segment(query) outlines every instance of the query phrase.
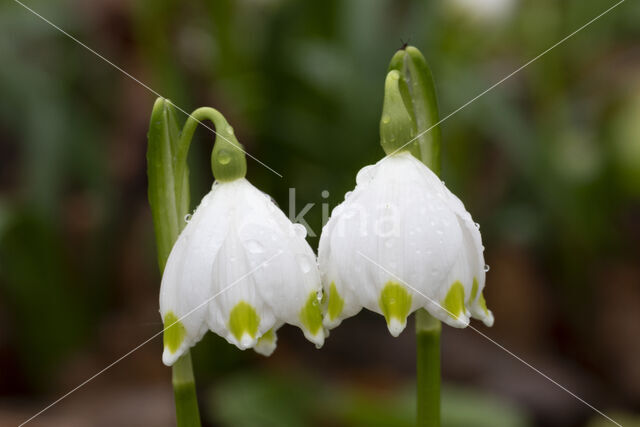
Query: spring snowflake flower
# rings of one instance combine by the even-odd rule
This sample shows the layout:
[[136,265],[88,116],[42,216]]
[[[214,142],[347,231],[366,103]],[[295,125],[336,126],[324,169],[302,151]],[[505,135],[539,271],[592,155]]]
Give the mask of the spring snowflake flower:
[[[168,258],[162,279],[160,294],[160,311],[165,324],[163,362],[170,366],[187,350],[198,342],[209,329],[241,349],[251,348],[264,355],[272,354],[276,345],[276,332],[285,322],[300,327],[307,338],[319,347],[324,341],[321,307],[322,286],[314,252],[305,240],[306,230],[304,226],[292,223],[267,195],[256,188],[245,179],[246,165],[243,152],[225,145],[225,141],[217,140],[212,156],[212,169],[217,179],[209,193],[204,197],[175,243]],[[222,118],[219,133],[228,126]],[[232,129],[227,127],[228,135],[232,135]]]
[[482,293],[485,282],[485,266],[480,232],[462,203],[431,170],[407,151],[401,151],[359,171],[356,188],[345,196],[345,200],[333,210],[332,215],[322,232],[319,248],[319,263],[327,299],[324,323],[327,328],[337,327],[343,319],[355,315],[364,307],[385,316],[390,334],[397,336],[405,328],[407,316],[418,308],[425,308],[433,316],[454,327],[466,327],[470,317],[481,319],[489,327],[493,322],[492,313],[488,310]]

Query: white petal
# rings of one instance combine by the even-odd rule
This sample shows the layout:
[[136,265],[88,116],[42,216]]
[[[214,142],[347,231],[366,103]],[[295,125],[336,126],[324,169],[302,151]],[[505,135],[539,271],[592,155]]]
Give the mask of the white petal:
[[488,325],[493,319],[483,303],[481,293],[485,279],[483,249],[480,234],[461,201],[451,193],[433,172],[408,153],[401,153],[382,160],[375,165],[365,167],[358,174],[356,188],[345,197],[345,201],[335,208],[322,233],[319,250],[319,261],[325,293],[328,299],[325,327],[336,327],[342,319],[354,315],[363,307],[385,315],[390,332],[395,336],[401,332],[406,323],[406,315],[419,307],[425,307],[434,316],[453,326],[464,327],[468,325],[470,315],[482,318]]
[[294,226],[268,197],[243,179],[214,185],[211,192],[205,197],[176,243],[169,258],[162,283],[160,303],[163,319],[169,311],[182,319],[187,335],[176,351],[165,350],[165,362],[170,365],[188,348],[196,343],[209,328],[242,349],[259,346],[258,351],[266,352],[267,346],[259,344],[261,336],[286,321],[303,328],[306,336],[319,346],[325,338],[322,327],[310,331],[301,314],[312,294],[314,299],[321,288],[320,279],[315,257],[299,228]]
[[[380,302],[383,289],[390,283],[402,284],[411,296],[411,303],[407,314],[422,306],[430,299],[438,299],[441,286],[456,260],[462,246],[462,234],[455,215],[447,206],[442,183],[437,179],[429,181],[424,176],[424,171],[415,165],[418,161],[409,155],[397,155],[361,170],[358,175],[356,188],[334,211],[322,234],[319,252],[319,261],[326,293],[330,298],[332,282],[344,301],[344,310],[336,321],[325,321],[326,327],[332,327],[341,319],[357,313],[361,307],[384,314]],[[395,335],[406,320],[400,316],[392,327],[389,319],[388,325]]]

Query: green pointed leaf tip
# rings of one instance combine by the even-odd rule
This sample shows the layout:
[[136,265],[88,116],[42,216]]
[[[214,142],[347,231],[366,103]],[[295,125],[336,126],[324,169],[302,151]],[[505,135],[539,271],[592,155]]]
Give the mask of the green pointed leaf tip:
[[164,347],[168,348],[171,353],[175,353],[182,343],[186,335],[186,331],[183,325],[172,311],[168,311],[164,318],[164,324],[165,328],[163,338]]
[[[431,71],[424,57],[418,49],[412,46],[408,46],[394,55],[389,66],[389,72],[385,86],[385,103],[381,123],[381,136],[383,148],[387,154],[391,154],[384,145],[395,147],[392,152],[407,144],[403,149],[407,150],[424,163],[436,173],[439,173],[440,143],[441,137],[438,122],[438,109],[435,88]],[[387,133],[391,133],[393,116],[385,113],[387,102],[387,94],[389,90],[388,79],[392,71],[397,71],[401,81],[398,85],[398,92],[402,99],[402,105],[396,100],[397,96],[389,91],[389,103],[393,103],[397,110],[403,105],[411,118],[412,128],[405,130],[404,141],[400,142],[390,140],[395,135],[383,135],[382,128],[385,119],[389,119]],[[407,138],[406,133],[414,132],[412,138]],[[407,119],[399,121],[399,126]],[[414,138],[416,141],[406,144]],[[395,137],[399,136],[400,132]]]
[[254,308],[249,304],[247,302],[241,301],[231,310],[228,327],[231,332],[239,342],[246,333],[252,338],[255,338],[258,330],[260,319]]
[[402,325],[406,324],[406,319],[411,308],[412,298],[403,285],[389,280],[381,292],[379,300],[379,305],[388,325],[391,325],[394,319]]
[[320,301],[318,301],[318,294],[315,292],[311,292],[306,303],[300,312],[300,320],[302,324],[312,335],[316,335],[322,329],[322,314],[320,305]]
[[[176,187],[178,183],[175,174],[175,155],[180,135],[180,131],[175,109],[169,100],[158,98],[154,104],[149,125],[147,155],[148,197],[152,213],[158,253],[158,262],[162,271],[172,247],[180,231],[181,219],[186,208],[177,202],[181,193],[188,193],[188,180],[183,180],[186,187],[180,191]],[[182,173],[186,176],[188,172],[185,166]],[[188,204],[188,197],[183,197]]]
[[455,281],[451,286],[443,302],[442,301],[442,306],[447,312],[451,317],[457,318],[463,313],[464,307],[464,287],[460,281]]
[[344,305],[344,300],[339,294],[336,287],[335,282],[332,282],[330,288],[328,303],[327,312],[330,320],[332,321],[336,319],[342,312]]

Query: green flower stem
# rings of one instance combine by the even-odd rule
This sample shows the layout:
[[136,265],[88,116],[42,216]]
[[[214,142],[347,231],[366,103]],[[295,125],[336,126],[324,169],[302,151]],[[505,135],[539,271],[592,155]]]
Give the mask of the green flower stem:
[[210,107],[201,107],[191,113],[184,126],[177,144],[175,161],[176,169],[176,176],[178,180],[177,187],[178,189],[184,180],[188,180],[188,176],[184,172],[187,166],[187,157],[192,138],[197,126],[207,119],[214,124],[216,137],[211,160],[213,174],[218,181],[231,181],[246,176],[246,160],[243,147],[238,141],[232,128],[220,112]]
[[172,368],[172,383],[174,391],[174,398],[176,409],[177,426],[181,427],[198,427],[201,425],[194,378],[190,353],[186,352],[187,353],[175,362]]
[[[178,165],[176,153],[180,134],[175,109],[170,101],[160,98],[154,104],[150,122],[147,153],[148,195],[152,212],[157,246],[159,267],[162,273],[172,247],[184,225],[184,218],[189,208],[189,187],[185,152],[181,163]],[[201,425],[190,353],[188,351],[172,366],[172,379],[178,427],[197,427]]]
[[[391,61],[385,84],[385,97],[381,122],[381,144],[388,156],[400,150],[409,152],[420,160],[436,174],[440,174],[440,148],[441,136],[438,121],[438,107],[432,74],[422,54],[415,47],[409,46],[396,52]],[[424,309],[416,311],[417,377],[417,426],[422,427],[440,427],[440,344],[441,324]]]
[[415,313],[416,323],[416,337],[417,351],[416,355],[417,367],[417,427],[440,427],[440,384],[441,380],[440,363],[440,345],[441,325],[440,321],[434,318],[425,309],[420,309]]

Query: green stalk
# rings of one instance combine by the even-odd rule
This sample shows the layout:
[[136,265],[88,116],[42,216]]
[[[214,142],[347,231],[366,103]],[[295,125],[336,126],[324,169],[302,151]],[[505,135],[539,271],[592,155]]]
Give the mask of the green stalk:
[[[148,195],[152,213],[157,246],[159,267],[162,273],[172,247],[184,225],[184,218],[189,208],[189,188],[185,154],[184,164],[177,168],[176,155],[180,134],[179,127],[174,108],[170,101],[160,98],[155,101],[151,117],[148,138],[147,160],[148,184]],[[197,427],[201,426],[195,383],[190,355],[188,351],[172,365],[172,379],[178,427]],[[176,179],[178,170],[180,179]]]
[[174,391],[174,398],[176,410],[177,425],[180,427],[197,427],[201,425],[194,378],[191,359],[190,352],[186,352],[184,356],[177,360],[172,367],[172,383]]
[[420,309],[415,313],[416,325],[416,343],[417,351],[416,355],[417,369],[417,427],[440,427],[440,384],[441,380],[440,363],[440,343],[441,325],[440,321],[434,318],[425,309]]
[[[420,160],[436,174],[440,174],[440,148],[441,136],[438,121],[438,111],[436,93],[431,71],[419,50],[411,46],[398,50],[391,60],[385,86],[385,99],[381,124],[381,144],[388,155],[393,154],[399,150],[406,150]],[[441,324],[424,309],[420,309],[416,312],[417,414],[417,427],[440,427],[440,385],[441,381],[440,364],[440,344]]]

